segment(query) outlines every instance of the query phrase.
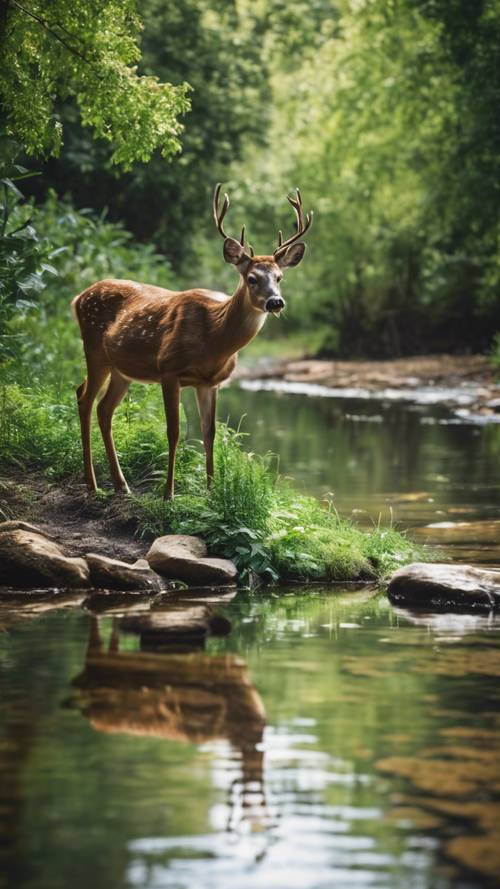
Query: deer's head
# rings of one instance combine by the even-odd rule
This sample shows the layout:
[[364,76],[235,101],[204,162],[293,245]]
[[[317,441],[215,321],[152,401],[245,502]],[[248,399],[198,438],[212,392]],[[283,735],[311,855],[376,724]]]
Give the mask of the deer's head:
[[281,230],[278,237],[278,246],[272,255],[255,256],[252,247],[245,247],[245,226],[239,240],[227,235],[223,227],[223,221],[230,204],[228,195],[224,194],[222,205],[220,205],[221,183],[215,189],[213,204],[214,219],[219,232],[224,239],[224,259],[235,266],[239,272],[250,301],[254,309],[261,312],[270,312],[277,315],[286,307],[281,293],[280,284],[285,269],[298,265],[303,257],[306,245],[299,240],[310,228],[313,218],[313,210],[304,216],[300,191],[296,188],[296,197],[287,199],[295,211],[297,232],[284,241]]

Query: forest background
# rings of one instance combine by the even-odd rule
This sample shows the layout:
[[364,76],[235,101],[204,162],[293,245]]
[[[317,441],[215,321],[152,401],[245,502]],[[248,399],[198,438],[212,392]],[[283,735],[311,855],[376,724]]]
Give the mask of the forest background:
[[[105,275],[134,277],[171,287],[205,286],[231,290],[234,285],[211,220],[211,195],[215,181],[223,180],[232,197],[231,224],[236,232],[245,221],[251,244],[260,252],[272,251],[279,228],[290,229],[290,211],[283,197],[299,184],[307,207],[317,214],[306,261],[290,283],[289,311],[282,323],[269,324],[266,336],[299,337],[306,352],[347,357],[386,357],[435,351],[491,351],[500,319],[500,3],[496,0],[312,0],[290,4],[276,0],[161,0],[4,3],[3,42],[5,60],[0,77],[4,134],[2,153],[4,187],[0,293],[0,332],[4,357],[15,348],[33,365],[33,350],[47,349],[43,364],[58,364],[65,349],[72,350],[57,322],[74,294]],[[44,344],[29,337],[33,306],[54,324]],[[17,234],[17,258],[12,260],[12,231],[30,220]],[[13,184],[27,170],[42,173]]]

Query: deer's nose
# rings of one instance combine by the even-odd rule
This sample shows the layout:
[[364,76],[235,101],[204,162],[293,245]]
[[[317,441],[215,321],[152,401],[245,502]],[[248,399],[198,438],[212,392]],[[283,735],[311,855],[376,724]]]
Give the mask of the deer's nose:
[[266,312],[272,312],[281,311],[285,306],[284,300],[280,297],[272,297],[267,300],[265,306]]

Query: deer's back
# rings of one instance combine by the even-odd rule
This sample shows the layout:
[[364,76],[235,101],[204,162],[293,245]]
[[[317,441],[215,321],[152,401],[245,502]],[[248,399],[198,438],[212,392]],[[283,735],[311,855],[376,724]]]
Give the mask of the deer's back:
[[172,373],[186,380],[207,379],[212,375],[212,367],[207,365],[207,354],[202,345],[208,331],[216,328],[221,305],[229,299],[226,295],[207,290],[190,290],[178,292],[126,280],[108,279],[92,285],[76,297],[72,304],[80,326],[85,348],[102,350],[111,367],[116,367],[123,375],[133,379],[155,382],[161,374]]

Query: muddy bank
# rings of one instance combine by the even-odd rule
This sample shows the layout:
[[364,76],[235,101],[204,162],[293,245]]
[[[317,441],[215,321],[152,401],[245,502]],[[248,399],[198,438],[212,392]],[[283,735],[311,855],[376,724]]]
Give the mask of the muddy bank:
[[251,367],[241,367],[236,375],[243,386],[283,389],[305,394],[325,394],[365,398],[381,396],[388,399],[447,404],[457,409],[458,416],[476,415],[500,419],[500,384],[487,358],[479,355],[465,356],[439,355],[396,359],[388,361],[346,361],[307,359],[297,360],[260,361]]
[[138,523],[129,500],[115,496],[101,499],[89,496],[84,484],[74,481],[65,485],[51,484],[40,474],[23,472],[0,477],[0,520],[17,519],[33,523],[76,556],[91,552],[97,552],[109,557],[129,561],[142,557],[149,544],[137,536]]

